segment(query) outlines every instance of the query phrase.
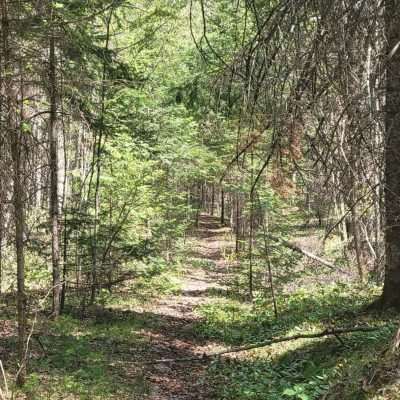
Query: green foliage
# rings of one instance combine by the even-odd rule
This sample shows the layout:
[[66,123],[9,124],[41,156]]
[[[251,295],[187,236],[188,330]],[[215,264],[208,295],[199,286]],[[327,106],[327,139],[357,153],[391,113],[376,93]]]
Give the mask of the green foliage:
[[[174,263],[168,262],[164,259],[160,257],[148,259],[146,265],[143,266],[143,274],[131,284],[130,290],[135,301],[142,303],[148,302],[160,296],[175,294],[179,294],[181,287],[181,282],[179,278],[181,272],[182,266],[179,260],[175,260]],[[121,299],[117,298],[116,303],[120,306],[124,305],[120,303]],[[127,299],[128,304],[132,302],[132,299]]]
[[[31,359],[32,371],[23,389],[30,398],[141,399],[150,394],[145,374],[134,367],[125,368],[122,375],[119,362],[129,364],[140,350],[145,355],[152,335],[166,336],[167,325],[159,314],[139,311],[161,296],[179,294],[182,288],[182,272],[188,265],[184,239],[200,210],[203,187],[211,184],[225,193],[226,218],[236,230],[239,251],[229,253],[224,260],[230,269],[223,288],[208,288],[205,293],[214,300],[197,308],[199,319],[188,325],[195,337],[225,346],[255,343],[275,337],[322,330],[328,327],[372,323],[381,327],[377,332],[350,335],[341,342],[334,338],[322,338],[311,343],[304,340],[277,345],[213,362],[208,370],[209,380],[216,389],[215,400],[315,400],[328,397],[343,379],[347,386],[339,392],[356,399],[364,366],[375,361],[394,330],[393,315],[364,315],[361,309],[376,297],[376,287],[333,283],[331,277],[317,281],[327,270],[306,271],[307,264],[279,241],[302,239],[302,235],[323,236],[322,230],[298,232],[306,213],[297,197],[307,182],[295,183],[291,161],[299,171],[308,171],[301,158],[302,136],[314,141],[313,120],[308,116],[299,125],[306,125],[310,133],[296,132],[304,127],[285,121],[297,106],[301,110],[301,95],[293,107],[286,94],[306,91],[302,81],[312,80],[299,68],[290,68],[290,57],[281,58],[278,50],[271,55],[264,45],[284,33],[278,28],[263,40],[259,18],[265,17],[278,2],[234,2],[226,0],[191,3],[190,30],[188,1],[78,0],[50,1],[55,21],[28,1],[21,5],[21,14],[34,15],[15,41],[16,49],[40,49],[37,58],[46,68],[38,67],[25,50],[17,70],[33,75],[24,81],[44,86],[41,93],[21,102],[29,119],[19,124],[27,143],[42,143],[47,132],[46,121],[38,123],[32,113],[42,117],[48,113],[47,61],[49,28],[56,41],[57,130],[63,133],[66,177],[62,213],[62,278],[67,284],[66,314],[55,321],[42,323]],[[47,180],[39,177],[43,172],[34,164],[34,174],[23,179],[28,187],[46,186],[38,191],[45,200],[26,200],[32,207],[27,212],[26,281],[27,290],[50,289],[51,241],[47,210],[39,210],[35,202],[47,204]],[[8,231],[2,249],[2,290],[16,288],[14,253]],[[326,255],[345,265],[342,242],[334,238],[326,242]],[[190,263],[197,272],[212,273],[220,265],[212,259],[199,258]],[[267,266],[271,266],[279,316],[274,315]],[[47,147],[42,153],[33,150],[21,158],[33,162],[41,158],[47,163]],[[272,92],[260,87],[258,79],[271,81]],[[252,271],[252,303],[248,302],[250,267]],[[295,21],[287,36],[300,35]],[[7,203],[11,185],[6,178],[4,182]],[[300,64],[309,58],[293,54]],[[13,225],[6,209],[6,227]],[[312,22],[304,24],[312,31],[317,30]],[[14,335],[6,344],[16,347]],[[287,39],[288,50],[294,45]],[[305,281],[304,289],[297,289]]]
[[[131,261],[144,261],[150,257],[163,257],[167,260],[176,250],[176,245],[191,223],[195,207],[188,199],[187,191],[200,182],[212,180],[221,172],[223,161],[216,150],[210,151],[210,146],[220,146],[223,140],[215,140],[213,131],[205,142],[198,109],[207,101],[200,93],[195,94],[197,84],[194,76],[199,60],[187,31],[182,25],[184,3],[158,1],[141,7],[125,8],[116,3],[111,10],[110,30],[120,34],[111,36],[108,50],[104,48],[107,17],[96,19],[96,23],[70,30],[71,41],[80,53],[77,63],[71,65],[71,73],[75,73],[78,66],[92,79],[113,81],[113,85],[107,84],[83,96],[81,88],[69,87],[78,109],[86,116],[97,140],[102,137],[104,142],[99,155],[100,175],[93,171],[86,177],[78,166],[70,174],[73,193],[77,194],[65,212],[68,253],[76,254],[67,261],[71,269],[80,264],[82,271],[89,276],[96,263],[97,279],[104,283],[130,270]],[[89,13],[89,8],[70,8],[61,12]],[[99,184],[97,199],[95,195],[97,180]],[[76,51],[69,49],[72,59]],[[104,105],[99,107],[99,96]],[[124,49],[119,52],[113,48]],[[127,75],[120,75],[125,70]]]
[[[129,315],[126,310],[119,314],[117,309],[123,304],[118,301],[118,306],[112,312],[102,308],[91,309],[90,314],[83,319],[79,316],[74,314],[61,316],[55,321],[39,320],[43,324],[40,339],[47,356],[32,359],[29,367],[36,372],[30,374],[23,389],[32,399],[51,398],[72,398],[93,400],[118,399],[140,399],[149,394],[148,382],[140,373],[136,373],[127,380],[121,369],[120,362],[125,361],[129,362],[133,354],[146,351],[147,341],[141,334],[142,330],[159,328],[160,321],[133,312]],[[32,343],[34,350],[37,342]]]
[[376,292],[375,288],[366,289],[352,285],[337,285],[313,287],[309,290],[301,290],[278,298],[279,318],[274,318],[269,300],[260,298],[253,305],[234,300],[226,300],[215,298],[212,303],[201,306],[198,312],[205,319],[198,328],[207,338],[230,345],[236,345],[261,342],[272,337],[280,337],[303,332],[321,331],[330,326],[341,326],[363,324],[380,325],[381,329],[375,332],[354,334],[342,338],[344,346],[333,338],[325,338],[308,342],[304,340],[282,343],[252,351],[237,358],[216,361],[209,370],[209,376],[218,388],[214,398],[226,400],[240,400],[283,399],[315,400],[334,392],[336,383],[346,379],[348,393],[346,398],[354,398],[349,394],[351,390],[357,391],[357,377],[363,373],[363,366],[378,358],[381,350],[396,328],[396,323],[391,321],[392,315],[369,315],[360,313],[361,309],[370,302]]

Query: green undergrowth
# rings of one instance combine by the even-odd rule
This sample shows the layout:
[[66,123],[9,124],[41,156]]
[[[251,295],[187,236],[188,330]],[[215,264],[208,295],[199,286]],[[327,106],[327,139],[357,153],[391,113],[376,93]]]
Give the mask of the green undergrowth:
[[103,304],[120,308],[129,308],[138,305],[143,305],[155,299],[165,296],[178,294],[181,290],[181,279],[183,271],[183,263],[179,262],[164,264],[160,262],[135,279],[127,283],[124,288],[113,294],[103,291]]
[[[396,376],[399,366],[398,358],[387,358],[387,349],[399,322],[396,314],[365,312],[366,308],[379,294],[379,287],[351,284],[330,284],[323,283],[285,292],[277,292],[278,318],[275,318],[269,291],[256,291],[253,303],[245,301],[241,291],[235,292],[234,288],[209,288],[206,293],[208,300],[196,309],[200,321],[190,325],[190,334],[197,339],[210,341],[222,347],[238,346],[261,342],[272,338],[319,332],[333,327],[376,326],[377,331],[361,332],[341,336],[340,340],[332,336],[315,339],[304,339],[286,342],[235,354],[214,361],[208,366],[206,381],[214,390],[212,398],[216,400],[389,400],[396,399],[399,387]],[[55,321],[50,320],[44,315],[40,315],[32,337],[28,381],[15,399],[45,399],[142,400],[152,395],[152,386],[145,370],[134,364],[136,360],[147,360],[152,346],[152,335],[161,335],[167,342],[172,320],[149,307],[153,299],[179,293],[186,264],[183,257],[172,264],[155,259],[148,264],[145,273],[112,292],[100,292],[97,305],[83,310],[70,304],[65,314]],[[12,382],[12,375],[16,369],[16,336],[0,338],[0,345],[7,356],[3,360]],[[191,267],[213,272],[216,264],[200,260]],[[13,315],[4,302],[3,312],[5,319],[13,320]]]
[[[17,392],[16,399],[40,400],[45,399],[97,400],[116,399],[141,400],[151,393],[151,388],[146,375],[142,369],[131,363],[136,360],[146,360],[151,343],[151,335],[167,332],[170,322],[156,312],[150,311],[153,300],[180,293],[184,261],[184,255],[169,262],[159,258],[150,260],[143,271],[138,271],[138,278],[128,281],[110,291],[101,289],[95,305],[82,308],[78,302],[68,302],[64,314],[56,320],[49,319],[46,312],[39,314],[30,344],[31,354],[27,381],[22,390]],[[16,369],[16,336],[0,339],[0,346],[4,346],[10,357],[3,359],[12,384]],[[3,314],[1,318],[8,319],[14,315]]]
[[151,329],[159,325],[159,321],[149,315],[136,314],[132,312],[119,313],[99,308],[97,312],[83,318],[78,315],[65,315],[50,323],[43,321],[46,326],[42,326],[38,333],[34,336],[31,347],[33,356],[29,365],[30,374],[23,390],[28,399],[91,399],[95,400],[112,399],[142,399],[149,389],[144,378],[140,372],[131,368],[129,362],[141,354],[149,345],[148,341],[141,333],[143,329]]
[[209,375],[216,389],[215,398],[222,400],[275,400],[296,399],[305,400],[328,399],[370,399],[363,388],[363,383],[370,368],[380,360],[382,352],[388,345],[398,323],[395,316],[389,313],[383,314],[364,313],[364,308],[374,300],[378,292],[377,288],[346,284],[332,284],[328,286],[316,286],[308,290],[299,290],[292,294],[282,295],[278,298],[279,317],[275,318],[270,301],[260,297],[255,299],[254,304],[246,303],[240,300],[217,297],[197,310],[202,319],[198,329],[204,337],[226,346],[242,345],[264,341],[274,337],[292,336],[301,333],[313,333],[334,327],[375,326],[379,328],[375,331],[354,333],[343,336],[339,340],[333,336],[316,339],[305,339],[281,343],[243,353],[238,353],[231,358],[225,358],[213,363],[209,370]]
[[89,308],[85,315],[81,315],[79,310],[71,309],[55,321],[50,321],[46,318],[39,319],[31,344],[32,356],[29,363],[29,373],[27,381],[17,398],[35,400],[43,399],[104,400],[108,399],[123,400],[141,400],[151,393],[151,388],[144,370],[132,363],[138,360],[146,360],[151,346],[151,340],[148,335],[152,333],[164,332],[168,323],[162,316],[151,312],[142,312],[110,306],[97,306]]

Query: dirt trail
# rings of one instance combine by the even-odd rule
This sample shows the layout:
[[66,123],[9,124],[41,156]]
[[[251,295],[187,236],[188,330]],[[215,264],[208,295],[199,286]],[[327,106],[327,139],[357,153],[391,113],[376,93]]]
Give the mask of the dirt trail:
[[[165,358],[171,358],[188,357],[202,354],[216,348],[214,343],[207,342],[201,339],[196,329],[199,319],[194,310],[200,305],[206,303],[215,291],[224,291],[223,278],[226,274],[226,263],[223,252],[233,244],[226,240],[229,229],[220,225],[217,218],[205,215],[201,215],[199,226],[191,240],[193,243],[192,266],[188,267],[183,278],[181,294],[174,296],[169,296],[158,301],[146,310],[160,317],[163,325],[157,333],[147,333],[150,343],[147,355],[147,360]],[[203,363],[177,363],[173,364],[157,364],[146,367],[143,373],[149,385],[150,394],[145,398],[151,400],[203,400],[212,399],[212,391],[203,379],[207,365]]]

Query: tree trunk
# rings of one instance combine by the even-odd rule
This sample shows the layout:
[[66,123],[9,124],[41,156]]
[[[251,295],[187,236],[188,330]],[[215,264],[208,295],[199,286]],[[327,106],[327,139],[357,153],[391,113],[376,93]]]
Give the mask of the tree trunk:
[[211,208],[210,212],[211,216],[214,216],[215,202],[215,186],[216,185],[212,184],[211,193]]
[[[9,42],[9,31],[8,4],[6,0],[1,0],[1,18],[2,42],[4,77],[2,88],[7,114],[6,125],[5,129],[10,138],[12,165],[13,193],[12,203],[14,208],[15,245],[17,260],[17,310],[18,332],[18,356],[20,367],[16,377],[17,385],[21,386],[25,383],[26,369],[25,344],[26,318],[25,273],[24,244],[24,227],[25,223],[24,210],[24,189],[22,179],[23,170],[21,157],[23,149],[21,128],[23,123],[17,124],[17,111],[14,107],[11,96],[15,97],[15,102],[17,102],[17,94],[13,87],[13,82],[9,77],[12,69]],[[23,119],[23,83],[21,79],[21,98],[19,102],[21,106],[21,113],[20,118]]]
[[18,326],[18,354],[20,362],[20,369],[17,378],[17,385],[24,385],[26,371],[25,346],[26,316],[25,275],[24,242],[23,233],[25,224],[23,194],[24,190],[22,182],[22,176],[21,153],[22,148],[21,139],[21,132],[13,132],[12,147],[13,171],[13,183],[14,185],[13,198],[15,225],[15,243],[17,259],[17,304]]
[[386,134],[385,161],[385,235],[386,255],[385,276],[383,294],[381,300],[383,306],[393,306],[400,310],[400,199],[400,86],[400,52],[399,48],[400,34],[400,0],[386,0],[385,19],[386,23],[387,49],[387,67],[385,125]]
[[241,206],[240,202],[239,193],[236,193],[236,206],[235,235],[235,253],[238,254],[240,250],[240,243],[241,223]]
[[[4,210],[3,201],[0,193],[0,294],[2,293],[3,273],[3,246],[4,226]],[[0,187],[0,191],[3,192],[3,188],[1,184]],[[1,152],[0,155],[2,154]]]
[[[58,141],[56,129],[57,108],[56,99],[56,71],[55,42],[53,28],[51,25],[49,45],[49,89],[50,107],[49,130],[48,134],[49,138],[50,154],[50,201],[49,206],[52,243],[52,263],[53,285],[53,316],[56,317],[60,314],[60,296],[61,292],[60,273],[60,267],[59,263],[60,257],[59,222],[58,168]],[[50,2],[50,22],[53,23],[53,17],[52,2]]]
[[220,222],[223,226],[225,223],[225,194],[223,189],[221,187],[221,207],[220,218]]

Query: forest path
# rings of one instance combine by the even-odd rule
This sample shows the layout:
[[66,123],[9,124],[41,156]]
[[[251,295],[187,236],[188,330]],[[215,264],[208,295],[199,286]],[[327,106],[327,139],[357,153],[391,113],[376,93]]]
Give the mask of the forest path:
[[[202,214],[199,221],[199,226],[190,239],[192,252],[190,256],[189,263],[182,278],[182,289],[178,295],[168,296],[155,302],[150,308],[146,306],[146,311],[158,316],[161,323],[157,333],[148,332],[149,346],[146,350],[146,361],[167,358],[193,357],[217,349],[217,344],[203,340],[198,330],[200,319],[195,312],[196,307],[209,302],[216,293],[225,293],[223,281],[227,273],[227,264],[223,253],[232,247],[232,243],[228,240],[230,229],[221,226],[217,218],[208,215]],[[211,399],[211,389],[203,378],[207,367],[206,363],[187,363],[163,363],[146,366],[142,373],[149,386],[149,394],[146,398],[150,400],[201,400]]]

